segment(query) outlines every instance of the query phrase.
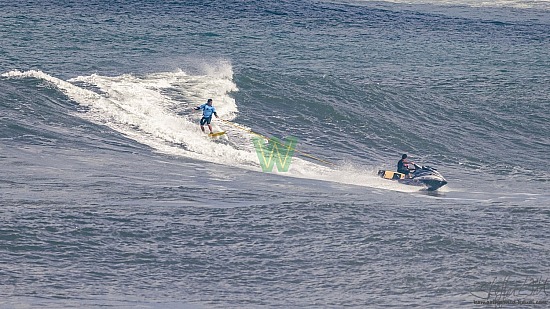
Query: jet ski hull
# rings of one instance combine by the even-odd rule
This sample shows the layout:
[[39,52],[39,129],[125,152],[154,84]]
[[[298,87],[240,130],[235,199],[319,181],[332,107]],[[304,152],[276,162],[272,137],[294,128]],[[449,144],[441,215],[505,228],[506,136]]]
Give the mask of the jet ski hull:
[[396,181],[402,184],[408,185],[425,187],[429,191],[433,191],[437,190],[442,187],[448,183],[444,177],[434,168],[432,168],[427,166],[419,167],[412,173],[410,178],[406,178],[404,174],[392,171],[382,170],[378,170],[378,175],[383,178]]

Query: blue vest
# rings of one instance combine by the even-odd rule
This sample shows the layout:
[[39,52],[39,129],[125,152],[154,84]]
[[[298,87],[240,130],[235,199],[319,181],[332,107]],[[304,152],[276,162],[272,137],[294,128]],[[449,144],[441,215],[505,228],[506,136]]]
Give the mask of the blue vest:
[[214,106],[210,106],[206,103],[199,107],[202,111],[203,109],[203,117],[208,118],[212,117],[213,114],[216,113],[215,107]]

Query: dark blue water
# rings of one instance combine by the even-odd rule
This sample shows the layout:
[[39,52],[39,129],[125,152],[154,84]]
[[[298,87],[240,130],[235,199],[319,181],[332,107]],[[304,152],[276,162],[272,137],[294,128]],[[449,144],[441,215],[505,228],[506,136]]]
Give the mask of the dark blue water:
[[[548,301],[549,249],[547,243],[550,218],[548,186],[550,171],[546,154],[550,149],[550,13],[543,2],[514,1],[479,7],[467,0],[437,5],[424,1],[408,4],[378,2],[320,1],[243,2],[185,1],[120,3],[112,1],[0,2],[0,201],[0,308],[88,308],[105,307],[128,308],[354,308],[405,307],[439,308],[480,307],[473,301],[492,300]],[[435,193],[377,178],[377,169],[392,169],[403,152],[416,162],[437,167],[450,183]],[[298,138],[298,146],[288,172],[263,173],[249,131],[266,136]],[[212,97],[222,120],[213,119],[214,129],[227,131],[223,138],[212,140],[199,131],[200,114],[191,109]]]

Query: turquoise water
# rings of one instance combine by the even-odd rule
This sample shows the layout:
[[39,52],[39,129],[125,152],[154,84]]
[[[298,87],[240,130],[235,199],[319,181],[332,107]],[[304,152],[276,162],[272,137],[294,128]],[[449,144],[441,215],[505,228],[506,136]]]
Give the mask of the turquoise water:
[[[544,302],[549,298],[544,292],[527,293],[535,278],[548,279],[549,171],[546,156],[549,149],[550,15],[546,2],[506,1],[480,7],[467,0],[436,4],[425,1],[406,3],[359,1],[322,1],[246,2],[185,1],[120,3],[112,1],[0,2],[0,126],[0,199],[0,308],[42,307],[47,308],[264,308],[417,307],[434,308],[479,307],[474,300],[509,300],[509,295],[487,295],[487,286],[507,283],[518,298]],[[377,178],[377,169],[392,169],[403,152],[416,162],[437,167],[450,183],[435,194]],[[288,172],[263,173],[248,130],[275,138],[296,137],[299,143]],[[214,129],[228,131],[224,138],[213,140],[202,135],[193,107],[203,103],[211,97],[221,117],[241,127],[213,119]]]

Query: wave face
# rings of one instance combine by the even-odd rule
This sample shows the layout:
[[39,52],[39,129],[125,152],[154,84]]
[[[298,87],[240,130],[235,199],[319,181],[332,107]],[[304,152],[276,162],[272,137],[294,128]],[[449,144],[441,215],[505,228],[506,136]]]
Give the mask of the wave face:
[[[119,307],[123,308],[388,307],[458,308],[471,303],[492,283],[523,284],[546,274],[544,261],[550,252],[541,239],[548,239],[550,171],[546,156],[550,148],[550,13],[546,1],[223,1],[121,1],[99,0],[70,2],[0,1],[0,200],[0,307]],[[380,179],[378,169],[393,169],[403,152],[418,163],[436,167],[450,183],[435,194]],[[252,138],[260,136],[281,138],[296,137],[297,146],[288,171],[263,172]],[[213,119],[214,130],[227,133],[215,140],[200,132],[200,113],[192,109],[212,98],[222,120]]]

